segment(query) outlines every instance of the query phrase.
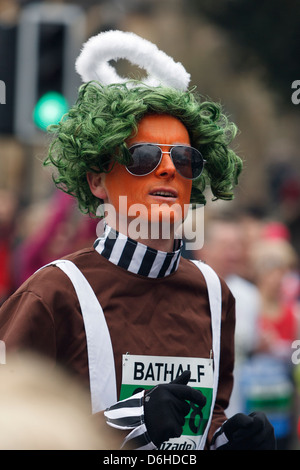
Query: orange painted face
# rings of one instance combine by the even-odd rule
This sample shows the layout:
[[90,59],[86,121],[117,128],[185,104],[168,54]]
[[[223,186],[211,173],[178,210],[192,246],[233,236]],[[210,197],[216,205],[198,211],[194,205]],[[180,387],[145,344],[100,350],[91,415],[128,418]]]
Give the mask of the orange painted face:
[[[176,170],[169,153],[164,153],[161,161],[157,168],[147,175],[141,176],[135,176],[129,173],[124,165],[116,163],[110,173],[106,174],[103,185],[106,196],[105,202],[113,205],[118,214],[126,214],[129,220],[137,216],[138,205],[145,207],[139,216],[148,218],[148,221],[160,221],[166,218],[173,224],[180,223],[186,215],[187,208],[190,201],[192,181],[181,176]],[[127,147],[139,143],[160,143],[167,144],[159,147],[165,152],[169,151],[172,145],[179,144],[190,145],[190,140],[187,129],[178,119],[168,115],[147,115],[140,121],[137,134],[126,141]],[[120,196],[127,196],[127,207],[120,203]]]

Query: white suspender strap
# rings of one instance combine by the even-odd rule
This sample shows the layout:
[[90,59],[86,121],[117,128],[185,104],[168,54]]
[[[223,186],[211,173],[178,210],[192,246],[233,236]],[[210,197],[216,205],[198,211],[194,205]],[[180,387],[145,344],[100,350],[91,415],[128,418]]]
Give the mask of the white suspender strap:
[[115,370],[113,351],[109,332],[102,308],[92,288],[86,278],[73,262],[66,260],[55,260],[45,266],[55,265],[61,269],[70,279],[77,294],[82,313],[87,341],[88,360],[92,410],[92,414],[105,409],[117,401]]
[[211,315],[212,338],[213,348],[214,371],[212,405],[211,404],[210,416],[199,446],[199,449],[203,449],[205,445],[212,418],[217,394],[219,377],[220,348],[221,332],[222,297],[222,293],[220,279],[211,267],[200,261],[192,260],[202,273],[205,279],[207,286]]

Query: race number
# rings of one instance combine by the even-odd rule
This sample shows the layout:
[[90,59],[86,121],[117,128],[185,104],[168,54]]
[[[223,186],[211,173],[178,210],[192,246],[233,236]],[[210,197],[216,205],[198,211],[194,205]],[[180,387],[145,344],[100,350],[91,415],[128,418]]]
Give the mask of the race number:
[[213,372],[212,359],[198,358],[182,358],[167,356],[156,356],[134,355],[127,354],[123,355],[122,382],[120,396],[120,400],[127,398],[142,389],[150,389],[159,384],[171,382],[186,370],[190,370],[191,376],[188,385],[196,389],[201,391],[206,398],[206,404],[201,410],[198,405],[191,403],[190,413],[186,416],[182,434],[180,438],[175,438],[163,443],[160,448],[162,450],[191,450],[196,449],[200,441],[209,418],[212,400],[213,382]]

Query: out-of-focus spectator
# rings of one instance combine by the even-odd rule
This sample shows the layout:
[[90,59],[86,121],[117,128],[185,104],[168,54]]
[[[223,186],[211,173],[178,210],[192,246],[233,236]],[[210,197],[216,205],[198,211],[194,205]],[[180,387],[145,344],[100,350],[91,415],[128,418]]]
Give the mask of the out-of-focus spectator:
[[225,280],[232,292],[236,300],[236,319],[235,342],[235,382],[231,398],[229,407],[226,411],[227,415],[230,416],[240,411],[241,407],[239,388],[238,381],[239,370],[242,364],[255,347],[256,337],[256,325],[259,309],[260,298],[258,288],[253,284],[239,275],[243,270],[244,264],[246,260],[245,255],[245,249],[244,230],[238,220],[217,217],[206,220],[204,243],[203,249],[199,253],[200,258],[212,267]]
[[[299,337],[299,324],[300,315],[299,304],[297,295],[299,283],[297,288],[297,274],[298,260],[297,255],[291,244],[284,238],[266,238],[259,241],[253,246],[252,255],[252,260],[256,283],[261,295],[261,306],[259,318],[259,341],[257,346],[260,351],[269,352],[277,356],[285,358],[290,358],[291,348],[291,342]],[[293,279],[293,290],[289,290],[289,279]]]
[[242,266],[240,266],[240,275],[254,284],[253,276],[251,258],[251,252],[253,244],[260,240],[266,223],[266,212],[263,208],[255,206],[249,206],[240,211],[238,218],[241,229],[243,233],[244,260]]
[[200,252],[201,259],[211,266],[220,276],[224,278],[232,291],[236,299],[236,346],[238,351],[246,353],[252,350],[255,333],[255,327],[259,305],[259,293],[257,287],[240,275],[247,260],[245,256],[244,230],[238,220],[228,219],[229,218],[213,218],[207,221],[205,229],[205,237],[203,249]]
[[98,221],[80,213],[74,203],[74,198],[63,192],[59,191],[55,191],[52,197],[41,203],[37,203],[30,206],[24,211],[19,220],[18,231],[19,240],[18,245],[15,250],[15,261],[16,281],[18,286],[22,283],[38,269],[42,266],[66,255],[71,251],[76,251],[92,244],[96,237],[96,225]]
[[90,400],[88,391],[80,386],[78,382],[64,370],[57,367],[49,367],[48,360],[32,353],[23,353],[22,357],[11,355],[8,363],[0,366],[0,414],[1,418],[0,435],[0,450],[93,450],[116,449],[113,437],[108,434],[109,430],[104,434],[93,419],[90,408]]
[[290,266],[282,279],[280,293],[283,304],[300,304],[300,286],[299,263],[299,257],[291,241],[291,235],[289,229],[284,223],[276,221],[270,221],[266,223],[262,232],[262,239],[267,241],[282,240],[289,242],[281,244],[286,246],[285,251],[289,250],[290,252],[289,256],[291,260]]
[[4,189],[0,189],[0,306],[12,292],[15,286],[14,281],[14,276],[12,263],[13,255],[13,237],[16,213],[18,204],[17,199],[11,191]]
[[[273,224],[265,228],[263,238],[253,246],[252,253],[253,270],[261,298],[261,306],[258,319],[257,338],[257,348],[250,373],[256,379],[256,383],[253,382],[253,392],[250,401],[260,401],[262,411],[266,412],[274,427],[279,449],[286,449],[290,448],[294,432],[294,418],[296,391],[296,386],[293,376],[293,365],[291,359],[293,341],[299,337],[300,327],[300,306],[298,296],[299,289],[298,262],[297,253],[287,239],[288,232]],[[273,374],[273,384],[269,375],[270,370],[277,371],[277,377]]]
[[282,223],[277,221],[266,221],[262,229],[261,238],[269,240],[285,240],[290,241],[290,234],[288,229],[285,224]]

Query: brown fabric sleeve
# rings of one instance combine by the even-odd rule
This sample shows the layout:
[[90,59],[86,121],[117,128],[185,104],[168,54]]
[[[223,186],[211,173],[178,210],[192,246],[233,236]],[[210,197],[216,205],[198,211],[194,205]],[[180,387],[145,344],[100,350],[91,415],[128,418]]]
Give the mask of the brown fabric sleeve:
[[41,298],[31,291],[22,291],[12,296],[2,307],[0,319],[0,337],[5,343],[8,351],[34,350],[38,353],[46,355],[51,358],[55,359],[56,355],[56,345],[54,320],[49,310]]
[[17,290],[2,306],[0,310],[0,339],[5,342],[8,359],[11,352],[20,353],[25,349],[45,356],[54,362],[67,367],[86,382],[88,381],[88,375],[86,341],[82,317],[76,293],[69,279],[59,268],[51,266],[36,273]]

